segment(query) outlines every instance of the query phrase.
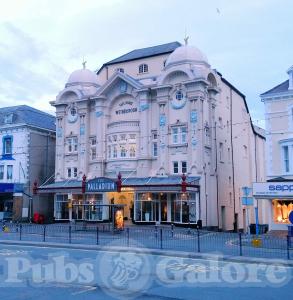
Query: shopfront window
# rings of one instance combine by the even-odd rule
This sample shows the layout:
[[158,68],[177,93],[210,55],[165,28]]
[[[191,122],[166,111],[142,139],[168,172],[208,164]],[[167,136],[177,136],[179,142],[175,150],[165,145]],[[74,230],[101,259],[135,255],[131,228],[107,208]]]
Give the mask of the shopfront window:
[[85,208],[85,219],[91,221],[98,221],[103,220],[103,208],[106,209],[106,207],[102,206],[103,202],[103,195],[101,194],[96,194],[94,195],[88,195],[87,198]]
[[289,224],[289,215],[292,210],[293,212],[293,201],[285,201],[287,200],[281,201],[276,199],[272,201],[273,211],[273,219],[275,223],[282,224]]
[[55,200],[55,218],[56,220],[69,219],[69,212],[68,203],[68,199],[67,195],[56,195]]
[[175,216],[171,220],[178,223],[196,223],[196,204],[195,193],[179,193],[177,194],[172,194],[171,197],[173,205],[173,208],[172,212]]
[[139,193],[138,195],[138,199],[136,202],[136,221],[150,222],[154,222],[159,220],[158,209],[158,198],[157,200],[158,195],[153,193]]

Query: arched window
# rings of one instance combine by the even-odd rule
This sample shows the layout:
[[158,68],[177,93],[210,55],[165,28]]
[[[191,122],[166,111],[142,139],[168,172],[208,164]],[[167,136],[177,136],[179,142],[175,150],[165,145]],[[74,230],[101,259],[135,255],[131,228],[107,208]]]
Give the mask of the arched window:
[[140,75],[142,73],[147,73],[148,71],[148,65],[146,64],[141,64],[139,67],[139,71]]

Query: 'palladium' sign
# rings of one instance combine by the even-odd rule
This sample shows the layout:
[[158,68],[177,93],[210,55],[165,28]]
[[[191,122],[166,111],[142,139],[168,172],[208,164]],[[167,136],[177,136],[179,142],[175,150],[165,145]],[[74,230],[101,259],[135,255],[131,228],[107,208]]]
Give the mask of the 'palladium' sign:
[[86,192],[100,192],[115,191],[117,190],[117,186],[115,181],[111,179],[103,177],[99,177],[101,178],[96,178],[88,181],[86,184]]

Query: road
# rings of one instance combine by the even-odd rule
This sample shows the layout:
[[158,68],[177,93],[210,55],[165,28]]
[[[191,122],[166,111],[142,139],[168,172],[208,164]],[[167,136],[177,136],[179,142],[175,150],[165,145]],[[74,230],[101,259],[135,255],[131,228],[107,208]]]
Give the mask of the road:
[[124,253],[60,248],[2,245],[0,249],[0,272],[1,280],[0,297],[7,300],[34,299],[77,299],[162,299],[193,299],[243,299],[291,299],[293,268],[286,266],[277,266],[262,264],[240,263],[211,260],[169,257],[170,256],[147,255],[142,252],[138,253]]

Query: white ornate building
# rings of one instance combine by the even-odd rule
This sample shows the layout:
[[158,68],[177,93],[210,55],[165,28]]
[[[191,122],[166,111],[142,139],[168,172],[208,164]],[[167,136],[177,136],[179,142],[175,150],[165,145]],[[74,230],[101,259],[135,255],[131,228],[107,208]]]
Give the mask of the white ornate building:
[[[252,182],[264,179],[264,136],[253,127],[244,95],[225,79],[221,74],[211,67],[206,56],[195,47],[174,42],[167,44],[133,51],[103,65],[96,74],[85,68],[75,71],[71,74],[65,87],[51,103],[56,109],[57,129],[55,184],[39,187],[41,193],[55,193],[55,220],[85,219],[91,221],[101,221],[109,218],[109,214],[102,205],[115,204],[125,204],[124,215],[130,219],[132,208],[134,221],[144,223],[164,222],[182,224],[195,223],[201,219],[204,227],[216,227],[224,230],[241,229],[246,227],[246,207],[242,206],[241,197],[241,187],[251,186]],[[115,184],[119,171],[122,176],[122,192],[116,192]],[[182,192],[182,173],[186,174],[187,192]],[[82,177],[85,173],[87,180],[85,197],[82,192]]]
[[260,95],[261,99],[264,103],[265,107],[266,133],[266,141],[267,183],[258,183],[254,185],[254,195],[267,206],[267,212],[269,227],[273,230],[287,230],[289,222],[289,214],[293,209],[293,66],[287,70],[289,78],[285,81],[275,87]]

